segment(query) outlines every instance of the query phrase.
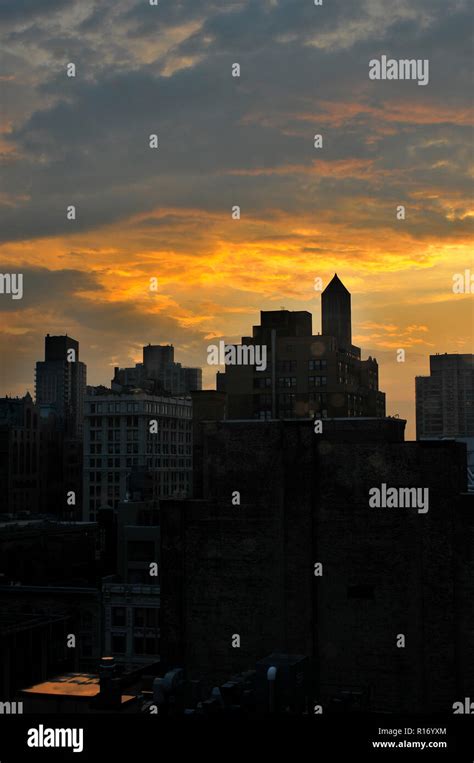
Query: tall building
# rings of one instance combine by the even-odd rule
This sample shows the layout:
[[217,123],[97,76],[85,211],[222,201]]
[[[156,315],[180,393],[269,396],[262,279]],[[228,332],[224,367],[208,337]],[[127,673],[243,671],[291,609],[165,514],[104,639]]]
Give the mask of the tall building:
[[417,439],[422,440],[451,438],[466,444],[467,458],[468,492],[474,492],[474,354],[450,354],[430,355],[430,376],[416,377],[416,423]]
[[153,391],[161,390],[172,395],[188,394],[193,391],[202,389],[202,368],[185,367],[174,361],[174,345],[148,345],[143,347],[143,362],[136,365],[132,368],[115,368],[114,378],[112,382],[112,389],[118,389],[128,386],[143,388],[147,388],[147,382],[154,382],[159,387]]
[[83,421],[83,408],[86,385],[86,365],[79,360],[79,342],[67,336],[52,336],[48,334],[45,338],[45,360],[36,362],[36,403],[40,406],[42,414],[47,416],[50,411],[56,414],[59,418],[66,434],[71,437],[81,437]]
[[180,494],[190,495],[192,482],[192,404],[190,399],[152,395],[142,391],[133,393],[111,393],[107,394],[89,395],[85,398],[84,443],[83,518],[95,521],[100,508],[117,508],[120,501],[125,500],[127,493],[127,478],[132,470],[148,471],[151,476],[153,499]]
[[39,466],[40,420],[38,407],[34,403],[28,392],[23,398],[0,398],[0,513],[38,512],[39,507]]
[[228,397],[227,414],[228,419],[243,419],[308,418],[385,416],[385,394],[378,389],[378,365],[376,359],[361,360],[361,349],[352,345],[351,324],[351,296],[336,274],[322,294],[322,334],[312,335],[312,315],[305,311],[261,311],[261,325],[253,326],[253,337],[242,337],[242,346],[265,346],[267,357],[266,369],[259,371],[255,365],[226,365],[225,376],[219,373],[217,379],[218,389],[226,392]]
[[[103,582],[104,629],[105,650],[119,662],[129,664],[153,663],[159,660],[160,591],[158,574],[150,574],[150,564],[159,564],[160,538],[158,502],[139,500],[127,500],[119,505],[117,516],[117,579]],[[158,572],[158,566],[153,572]]]
[[430,355],[430,376],[416,376],[416,418],[417,438],[442,436],[447,437],[474,437],[474,354],[452,354]]

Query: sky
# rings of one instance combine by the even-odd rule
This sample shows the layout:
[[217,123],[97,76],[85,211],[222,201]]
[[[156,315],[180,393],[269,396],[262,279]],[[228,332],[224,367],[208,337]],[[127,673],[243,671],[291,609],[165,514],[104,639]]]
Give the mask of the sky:
[[[474,290],[453,294],[453,276],[474,270],[472,250],[472,11],[467,0],[325,0],[320,7],[310,0],[161,0],[153,7],[148,0],[0,0],[0,161],[0,273],[23,273],[23,299],[0,293],[0,395],[34,392],[34,362],[42,358],[44,334],[68,334],[80,341],[80,357],[88,366],[88,384],[109,384],[114,368],[140,362],[143,344],[174,344],[176,361],[203,368],[204,388],[214,388],[216,367],[206,363],[208,345],[220,339],[233,343],[250,334],[261,310],[307,310],[313,313],[313,333],[320,331],[320,293],[313,288],[318,277],[326,284],[336,272],[352,294],[353,342],[379,361],[380,388],[387,393],[387,413],[408,419],[407,438],[414,438],[414,378],[428,373],[430,353],[473,352]],[[429,60],[429,82],[369,79],[369,60],[382,57]],[[314,148],[314,135],[323,135],[323,148]],[[76,208],[76,220],[66,218],[70,204]],[[150,135],[158,135],[158,148],[150,148]],[[396,362],[398,349],[405,349],[405,362]],[[240,64],[240,77],[232,77],[234,63]],[[400,206],[405,206],[405,220],[396,218]],[[240,220],[231,216],[235,205],[240,206]],[[66,74],[73,62],[76,77]]]

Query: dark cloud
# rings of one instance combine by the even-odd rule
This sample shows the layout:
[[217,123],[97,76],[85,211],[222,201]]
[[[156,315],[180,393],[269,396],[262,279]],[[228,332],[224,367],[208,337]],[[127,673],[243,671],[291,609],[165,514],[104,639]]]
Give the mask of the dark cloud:
[[5,266],[0,266],[0,273],[21,273],[23,277],[23,296],[21,300],[13,299],[8,295],[0,294],[0,312],[6,312],[30,309],[42,304],[47,300],[49,304],[68,304],[69,299],[76,298],[77,292],[86,290],[88,291],[101,289],[93,275],[73,269],[55,270],[50,270],[43,268],[20,267],[16,269],[11,265]]
[[[421,1],[417,3],[368,0],[355,4],[334,1],[321,7],[285,0],[275,3],[253,0],[223,5],[215,2],[161,2],[157,9],[141,1],[93,6],[76,28],[42,26],[38,36],[57,61],[49,70],[44,67],[36,90],[46,101],[7,135],[21,159],[4,167],[5,192],[31,198],[26,204],[7,208],[3,215],[2,240],[11,240],[71,232],[64,210],[71,203],[78,208],[74,231],[88,230],[158,206],[193,207],[224,212],[236,203],[255,214],[266,214],[270,207],[286,211],[335,210],[347,199],[371,196],[382,205],[409,199],[423,188],[442,187],[445,192],[468,193],[469,128],[455,122],[457,110],[469,106],[467,80],[470,64],[468,3]],[[368,78],[368,61],[384,53],[398,57],[430,58],[430,85],[421,88],[414,82],[371,82]],[[136,45],[156,44],[172,29],[199,21],[200,27],[150,62],[138,62]],[[319,157],[325,161],[366,160],[372,172],[322,173],[303,171]],[[451,226],[436,209],[431,220],[428,208],[425,225],[451,235]],[[347,115],[336,122],[326,121],[328,102],[346,103]],[[63,63],[74,58],[79,70],[76,78],[66,78]],[[324,133],[324,152],[315,153],[311,140],[316,131]],[[189,56],[197,59],[168,76],[166,68]],[[280,170],[289,167],[285,174],[237,175],[235,171]],[[155,152],[147,146],[150,134],[158,133],[161,147]],[[231,78],[231,63],[241,62],[242,78]],[[427,112],[418,125],[410,119],[420,106]],[[385,111],[399,104],[399,117],[384,118]],[[352,114],[349,107],[355,102],[367,109]],[[446,111],[446,121],[439,123],[438,111]],[[68,54],[58,70],[57,59],[64,55]],[[130,32],[139,37],[131,44]]]
[[53,12],[71,6],[70,0],[0,0],[0,21],[5,22],[12,21],[27,22],[31,17],[40,16],[48,16]]

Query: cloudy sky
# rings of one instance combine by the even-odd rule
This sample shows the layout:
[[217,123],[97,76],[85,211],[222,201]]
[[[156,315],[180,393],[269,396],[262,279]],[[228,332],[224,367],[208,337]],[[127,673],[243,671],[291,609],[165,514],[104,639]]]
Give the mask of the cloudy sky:
[[[307,0],[160,0],[157,8],[144,0],[0,0],[2,48],[0,63],[0,272],[24,273],[24,299],[0,295],[0,395],[32,392],[34,361],[41,358],[44,333],[67,333],[79,340],[90,384],[109,383],[115,365],[130,365],[139,360],[144,343],[173,343],[182,364],[203,366],[205,387],[213,387],[215,368],[206,366],[206,346],[217,337],[233,342],[250,333],[262,309],[310,310],[315,334],[320,328],[320,296],[314,289],[315,277],[327,282],[336,271],[352,293],[354,342],[379,360],[381,388],[387,392],[388,412],[409,418],[408,436],[414,437],[414,376],[427,373],[430,352],[473,352],[473,294],[452,294],[453,275],[473,268],[472,227],[472,11],[467,0],[325,0],[322,8]],[[429,60],[429,84],[424,88],[415,81],[370,81],[369,60],[383,56]],[[395,362],[398,348],[406,349],[406,363]],[[149,148],[149,135],[158,134],[159,149]],[[314,149],[314,134],[323,135],[323,149]],[[67,206],[76,205],[76,220],[67,220]],[[232,206],[241,206],[241,220],[232,220]],[[406,206],[406,220],[397,220],[397,206]],[[240,63],[241,78],[232,77],[232,64]],[[76,77],[67,77],[67,64],[75,63]],[[150,278],[159,279],[157,292],[150,291]]]

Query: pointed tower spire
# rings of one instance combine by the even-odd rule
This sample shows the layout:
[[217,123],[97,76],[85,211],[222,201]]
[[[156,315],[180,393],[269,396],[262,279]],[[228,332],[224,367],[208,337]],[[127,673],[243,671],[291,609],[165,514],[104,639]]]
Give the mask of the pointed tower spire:
[[350,293],[339,278],[336,273],[322,294],[322,331],[323,335],[336,337],[339,349],[350,350],[352,343],[351,316],[351,297]]

